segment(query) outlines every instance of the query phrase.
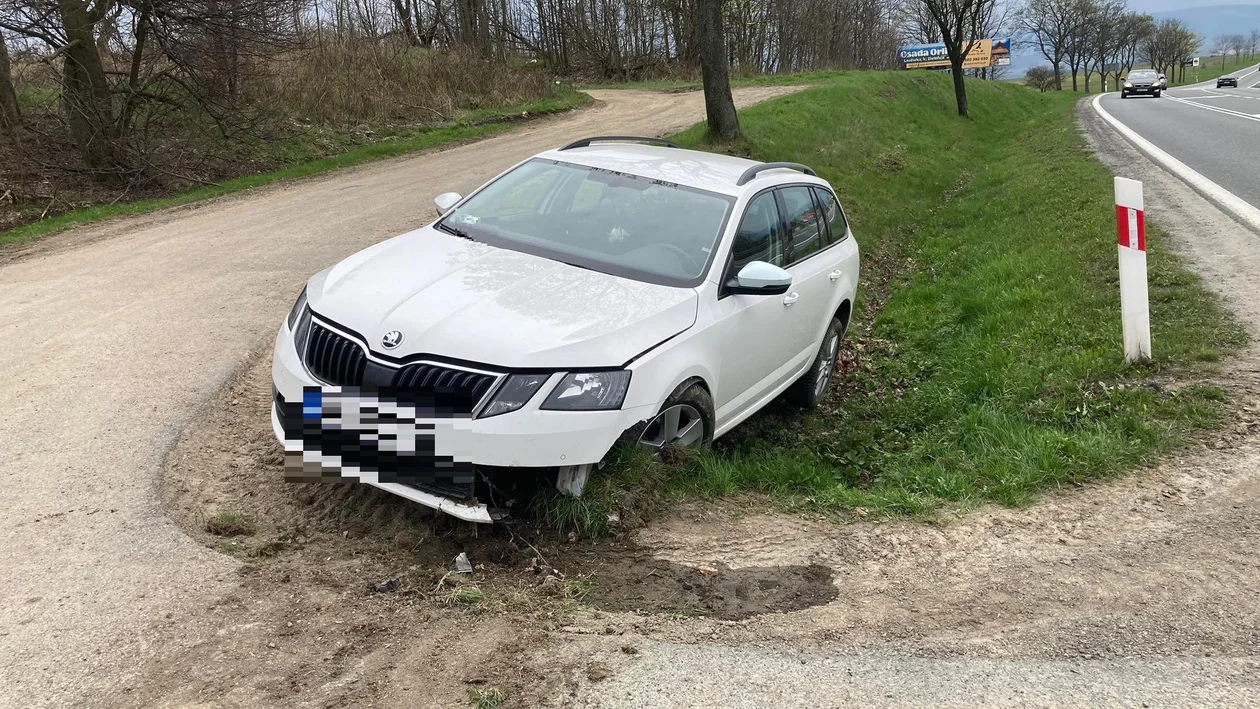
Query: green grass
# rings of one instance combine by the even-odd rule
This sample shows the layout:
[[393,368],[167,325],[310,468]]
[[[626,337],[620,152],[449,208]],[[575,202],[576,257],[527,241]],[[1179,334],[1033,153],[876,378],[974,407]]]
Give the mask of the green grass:
[[476,709],[495,709],[503,704],[506,700],[506,695],[500,690],[496,688],[490,688],[486,689],[469,689],[470,705]]
[[[1076,96],[1068,92],[1043,94],[1006,82],[969,82],[972,119],[956,117],[949,77],[927,73],[846,73],[827,85],[742,110],[743,140],[728,150],[760,159],[808,163],[837,188],[863,252],[863,280],[854,332],[862,349],[821,410],[805,414],[777,403],[740,426],[715,450],[661,470],[622,460],[594,478],[586,496],[546,506],[552,526],[608,533],[607,512],[625,509],[627,500],[701,498],[755,491],[791,506],[838,512],[928,515],[987,502],[1022,506],[1042,491],[1103,479],[1154,461],[1198,430],[1221,423],[1221,392],[1209,384],[1211,365],[1245,341],[1243,333],[1199,280],[1166,248],[1164,235],[1152,224],[1149,244],[1154,363],[1128,366],[1122,357],[1111,173],[1087,151],[1072,119]],[[697,126],[677,137],[685,145],[704,146]]]
[[70,227],[120,216],[148,213],[166,208],[181,206],[281,181],[310,176],[379,159],[467,140],[487,137],[513,128],[513,119],[523,113],[537,115],[570,109],[589,103],[590,96],[576,91],[564,90],[551,97],[522,105],[499,109],[486,109],[468,112],[453,123],[420,130],[410,134],[390,136],[383,140],[352,148],[343,153],[311,160],[299,149],[292,154],[295,164],[284,169],[238,177],[212,186],[202,186],[159,198],[96,206],[55,216],[23,226],[0,232],[0,247],[25,241]]
[[204,526],[207,532],[222,537],[251,536],[257,532],[257,522],[252,518],[239,512],[223,510],[205,519]]

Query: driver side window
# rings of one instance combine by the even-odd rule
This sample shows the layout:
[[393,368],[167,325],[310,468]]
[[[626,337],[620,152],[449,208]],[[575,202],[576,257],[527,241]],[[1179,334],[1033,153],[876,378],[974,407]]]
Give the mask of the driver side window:
[[733,243],[730,266],[727,275],[727,280],[735,277],[743,266],[753,261],[763,261],[782,267],[784,251],[783,237],[780,217],[775,197],[771,190],[754,198],[749,204],[741,221]]

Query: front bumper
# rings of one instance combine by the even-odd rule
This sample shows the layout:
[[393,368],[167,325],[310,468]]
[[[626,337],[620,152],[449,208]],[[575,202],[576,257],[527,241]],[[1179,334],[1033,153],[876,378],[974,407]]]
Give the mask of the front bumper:
[[[538,408],[547,395],[563,378],[564,372],[556,372],[524,407],[516,411],[483,419],[462,417],[425,421],[432,426],[434,453],[459,464],[497,469],[500,474],[506,469],[518,468],[523,475],[545,469],[598,464],[626,430],[655,415],[657,406],[647,405],[612,411],[545,411]],[[284,402],[301,402],[306,388],[321,386],[300,360],[287,326],[282,325],[276,339],[273,361],[273,383],[275,394],[272,410],[272,430],[291,456],[302,456],[307,465],[319,462],[319,451],[304,451],[302,437],[293,435],[295,428],[283,422]],[[421,503],[473,521],[490,521],[486,513],[452,506],[462,504],[453,502],[450,495],[440,495],[397,483],[375,481],[372,474],[360,474],[359,479]]]

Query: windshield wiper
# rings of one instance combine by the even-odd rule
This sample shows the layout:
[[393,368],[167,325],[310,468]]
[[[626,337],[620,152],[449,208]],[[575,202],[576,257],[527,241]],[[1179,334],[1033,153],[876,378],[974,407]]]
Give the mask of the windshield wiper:
[[460,228],[450,225],[444,221],[438,223],[437,228],[455,236],[469,240],[474,240],[470,234]]

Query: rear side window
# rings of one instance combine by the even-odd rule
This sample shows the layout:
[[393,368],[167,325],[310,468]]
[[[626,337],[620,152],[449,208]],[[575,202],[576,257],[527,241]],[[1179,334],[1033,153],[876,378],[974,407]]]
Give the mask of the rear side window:
[[731,262],[727,278],[733,278],[743,266],[752,261],[763,261],[782,267],[784,260],[784,245],[779,213],[773,192],[766,192],[753,199],[749,204],[741,221],[733,244]]
[[812,188],[820,206],[821,216],[826,225],[830,234],[830,243],[837,243],[847,238],[848,230],[846,219],[834,195],[828,190],[820,188]]
[[798,262],[816,253],[826,246],[826,235],[809,187],[803,186],[781,188],[780,192],[782,196],[789,232],[789,257],[792,263]]

